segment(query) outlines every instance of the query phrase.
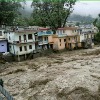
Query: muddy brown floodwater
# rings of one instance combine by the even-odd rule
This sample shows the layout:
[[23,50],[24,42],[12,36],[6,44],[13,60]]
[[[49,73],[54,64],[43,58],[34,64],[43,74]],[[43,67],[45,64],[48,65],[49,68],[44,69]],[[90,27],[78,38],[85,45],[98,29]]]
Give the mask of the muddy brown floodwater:
[[56,54],[51,54],[50,56],[44,57],[40,57],[35,59],[22,62],[18,62],[8,63],[2,66],[7,66],[4,70],[0,71],[0,79],[1,77],[4,81],[4,85],[6,89],[7,90],[12,94],[15,99],[16,100],[100,100],[100,47],[96,47],[93,49],[78,50],[72,51],[67,51],[62,53]]

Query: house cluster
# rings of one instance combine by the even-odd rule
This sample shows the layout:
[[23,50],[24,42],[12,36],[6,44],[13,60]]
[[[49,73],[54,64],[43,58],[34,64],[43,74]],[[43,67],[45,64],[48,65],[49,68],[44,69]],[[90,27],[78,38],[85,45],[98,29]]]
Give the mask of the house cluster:
[[0,32],[0,51],[1,53],[8,52],[12,54],[13,55],[18,57],[18,60],[20,60],[20,57],[24,57],[26,59],[28,54],[33,53],[35,53],[40,51],[49,49],[58,50],[68,49],[70,50],[80,48],[87,48],[88,46],[92,47],[93,45],[94,34],[97,32],[97,28],[93,27],[94,28],[86,27],[69,27],[59,28],[57,29],[55,34],[53,34],[53,31],[49,28],[40,27],[36,26],[29,26],[31,27],[17,28],[19,27],[14,28],[10,27],[10,28],[5,30],[1,29]]

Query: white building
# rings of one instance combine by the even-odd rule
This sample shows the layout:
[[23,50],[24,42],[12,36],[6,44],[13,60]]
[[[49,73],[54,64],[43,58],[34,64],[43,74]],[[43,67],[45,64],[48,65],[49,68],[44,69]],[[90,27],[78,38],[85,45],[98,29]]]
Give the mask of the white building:
[[32,30],[26,30],[22,29],[24,30],[12,31],[7,32],[7,37],[9,45],[9,52],[13,54],[14,55],[22,55],[27,54],[33,52],[34,49],[35,51],[35,38],[34,33],[36,33]]
[[5,39],[6,38],[5,31],[4,29],[0,29],[0,39]]
[[82,25],[84,26],[80,25],[80,28],[83,33],[89,32],[93,33],[97,33],[98,31],[97,27],[96,27],[93,25]]

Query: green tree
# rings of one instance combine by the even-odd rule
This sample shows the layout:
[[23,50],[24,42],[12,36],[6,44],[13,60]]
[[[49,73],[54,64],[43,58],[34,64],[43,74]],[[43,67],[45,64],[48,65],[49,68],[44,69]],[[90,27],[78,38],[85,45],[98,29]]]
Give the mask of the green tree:
[[93,23],[95,27],[96,26],[98,29],[100,34],[100,15],[99,13],[98,18],[95,19]]
[[100,15],[99,13],[98,18],[97,17],[93,23],[95,27],[96,26],[97,27],[99,32],[95,35],[95,41],[100,42]]
[[76,26],[79,26],[81,24],[78,22],[76,22]]
[[33,16],[34,25],[45,26],[50,26],[51,29],[55,32],[56,29],[60,27],[64,27],[66,23],[66,21],[68,17],[73,10],[73,5],[75,4],[76,0],[33,0],[32,7],[33,5],[33,12],[32,16]]
[[18,1],[20,0],[0,0],[0,25],[4,24],[7,25],[12,25],[13,23],[13,21],[17,16],[18,15],[20,14],[18,11],[21,6],[20,2]]

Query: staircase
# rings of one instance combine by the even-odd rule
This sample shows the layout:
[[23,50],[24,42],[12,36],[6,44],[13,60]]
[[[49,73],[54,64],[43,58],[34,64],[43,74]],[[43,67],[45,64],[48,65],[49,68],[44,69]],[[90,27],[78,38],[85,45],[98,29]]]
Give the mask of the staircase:
[[[13,100],[15,99],[11,96],[9,92],[7,92],[0,84],[0,92],[5,96],[7,100]],[[1,98],[0,96],[0,100],[3,100],[2,96]]]

